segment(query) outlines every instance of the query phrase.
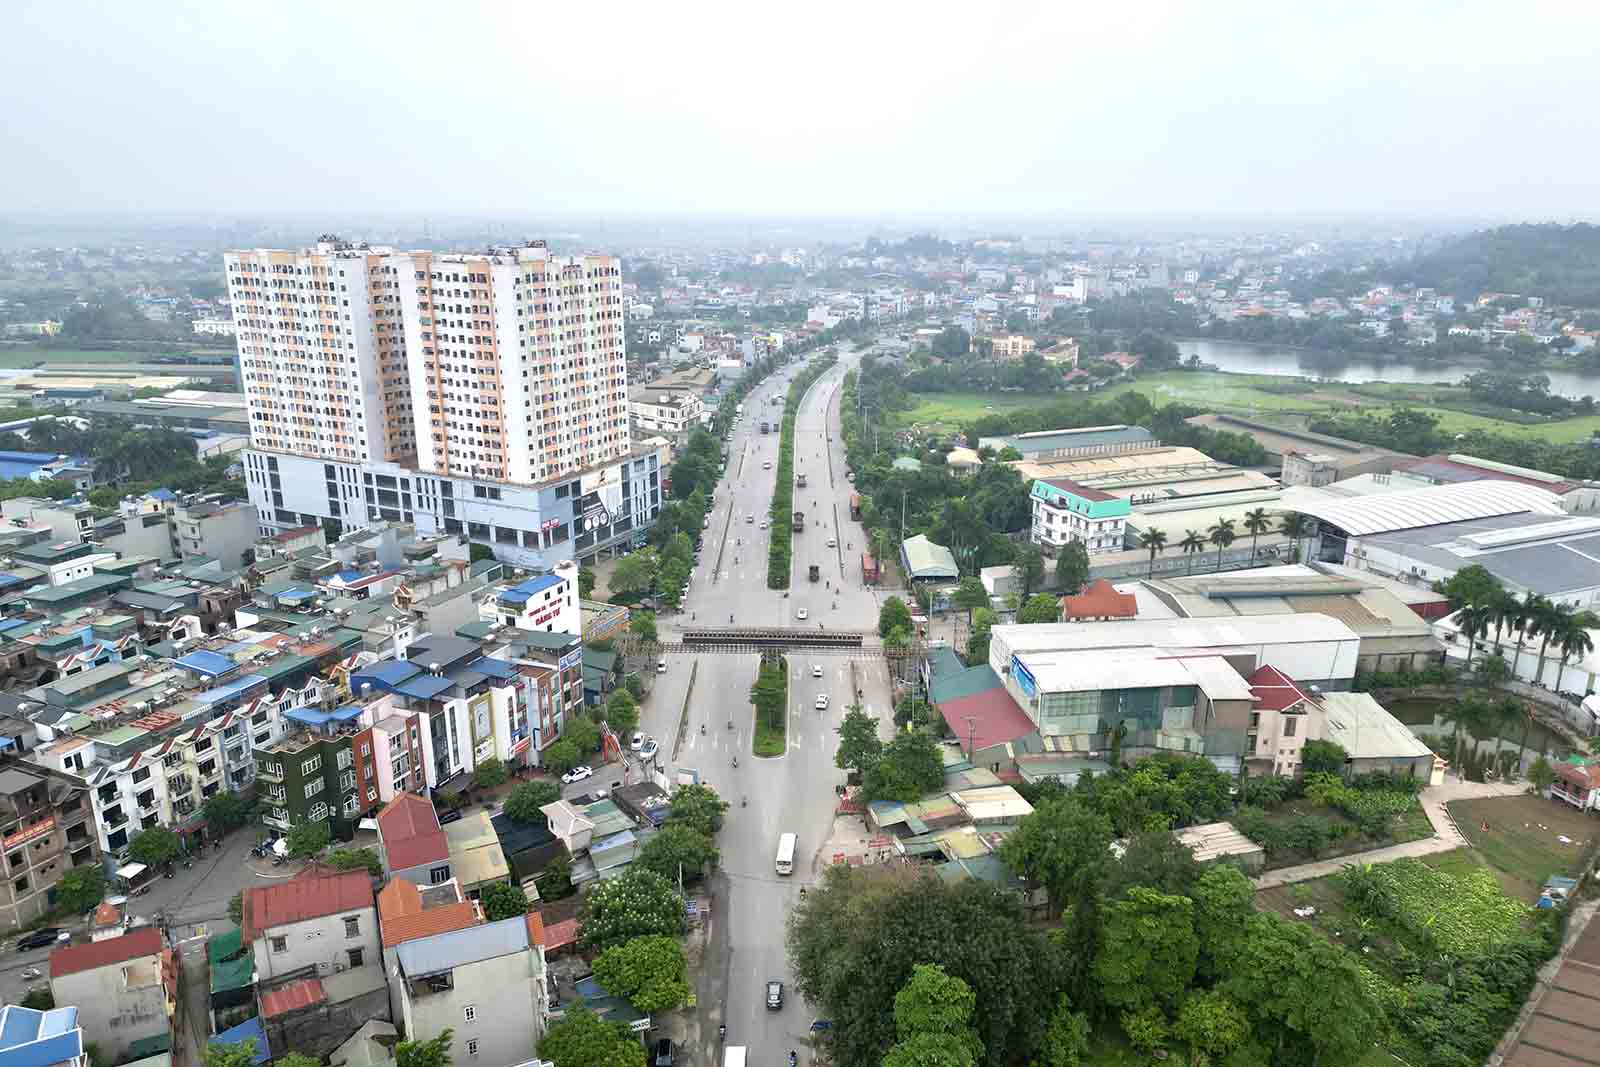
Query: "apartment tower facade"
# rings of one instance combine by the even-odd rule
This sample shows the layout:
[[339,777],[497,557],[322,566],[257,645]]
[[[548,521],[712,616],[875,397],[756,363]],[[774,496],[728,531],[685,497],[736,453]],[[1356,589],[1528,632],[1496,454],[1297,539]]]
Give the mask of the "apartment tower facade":
[[402,252],[353,244],[329,236],[303,252],[259,250],[228,253],[224,260],[235,311],[241,377],[249,405],[252,449],[246,455],[247,482],[266,534],[316,521],[335,533],[382,519],[416,523],[420,532],[462,532],[508,562],[544,567],[611,548],[631,548],[660,508],[660,454],[633,450],[629,438],[620,260],[605,254],[553,256],[542,242],[475,253]]

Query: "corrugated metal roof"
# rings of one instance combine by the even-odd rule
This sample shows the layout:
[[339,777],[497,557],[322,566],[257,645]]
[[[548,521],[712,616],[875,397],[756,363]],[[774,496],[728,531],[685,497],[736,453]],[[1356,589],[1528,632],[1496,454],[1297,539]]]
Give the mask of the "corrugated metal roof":
[[1564,514],[1559,497],[1550,491],[1530,485],[1500,480],[1480,480],[1356,499],[1305,502],[1297,509],[1302,513],[1341,528],[1351,535],[1369,535],[1524,512],[1551,515]]
[[446,971],[466,964],[526,951],[529,946],[528,925],[522,915],[474,927],[420,938],[402,943],[395,950],[405,976],[414,977]]
[[959,569],[949,548],[931,542],[925,535],[917,535],[902,542],[902,554],[912,578],[953,578],[959,576]]

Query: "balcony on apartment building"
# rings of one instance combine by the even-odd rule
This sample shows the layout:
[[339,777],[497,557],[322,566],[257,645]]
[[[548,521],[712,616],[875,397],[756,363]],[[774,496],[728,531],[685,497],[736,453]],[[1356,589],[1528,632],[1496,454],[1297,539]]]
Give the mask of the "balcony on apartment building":
[[408,993],[412,1000],[419,1000],[437,994],[454,990],[453,969],[414,977],[407,981]]

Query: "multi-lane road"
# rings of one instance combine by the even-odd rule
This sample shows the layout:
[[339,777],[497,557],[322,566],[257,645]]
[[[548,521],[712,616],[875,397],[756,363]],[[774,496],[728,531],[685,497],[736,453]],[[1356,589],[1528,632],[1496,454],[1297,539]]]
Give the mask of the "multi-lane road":
[[[843,775],[834,765],[837,726],[860,678],[863,704],[889,726],[887,677],[881,664],[847,657],[791,653],[786,754],[761,760],[752,756],[753,708],[748,699],[758,658],[743,654],[672,655],[645,708],[641,728],[661,741],[663,766],[693,769],[733,805],[718,839],[723,858],[713,891],[711,958],[706,959],[696,1063],[719,1064],[716,1026],[727,1025],[727,1043],[748,1046],[752,1063],[782,1064],[788,1049],[801,1049],[813,1012],[791,991],[784,940],[785,920],[802,887],[817,878]],[[767,588],[768,520],[777,463],[779,433],[760,434],[760,420],[780,417],[770,397],[784,397],[797,368],[787,368],[754,390],[745,401],[745,413],[726,444],[730,461],[718,489],[683,614],[662,621],[664,641],[678,625],[766,626],[868,629],[875,626],[879,603],[860,578],[861,527],[852,521],[837,406],[845,369],[858,364],[858,355],[841,345],[841,360],[808,390],[796,415],[795,472],[807,475],[808,489],[796,490],[795,507],[806,513],[806,530],[794,536],[792,581],[788,594]],[[799,840],[793,876],[775,874],[776,846],[783,832],[795,832]],[[767,1011],[764,986],[770,977],[785,981],[786,1001],[782,1011]],[[819,583],[806,580],[811,563],[822,570]],[[815,708],[818,694],[829,697],[826,711]],[[692,675],[687,717],[679,722]]]

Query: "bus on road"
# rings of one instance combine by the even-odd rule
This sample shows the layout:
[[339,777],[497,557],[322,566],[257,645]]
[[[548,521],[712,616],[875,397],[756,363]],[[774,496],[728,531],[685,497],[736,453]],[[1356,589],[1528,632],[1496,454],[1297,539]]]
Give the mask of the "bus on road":
[[776,859],[776,870],[779,875],[792,875],[795,851],[797,844],[797,835],[793,833],[783,833],[780,838]]

